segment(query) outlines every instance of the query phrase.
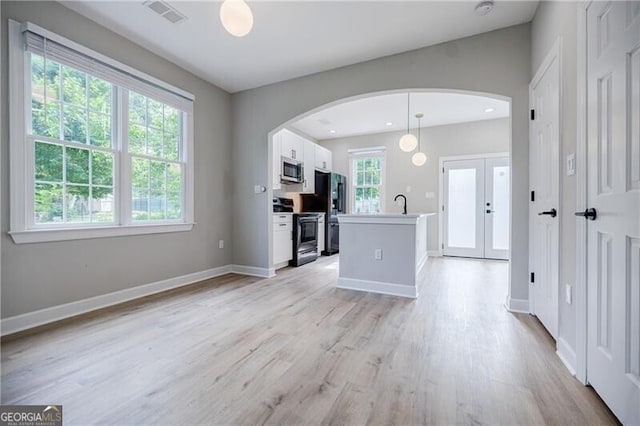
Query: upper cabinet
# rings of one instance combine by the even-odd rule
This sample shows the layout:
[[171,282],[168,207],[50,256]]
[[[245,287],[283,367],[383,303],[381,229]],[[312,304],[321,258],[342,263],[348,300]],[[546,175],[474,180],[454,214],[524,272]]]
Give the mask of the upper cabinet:
[[[276,190],[285,188],[288,192],[315,193],[315,170],[319,170],[325,172],[330,172],[332,165],[332,153],[327,149],[318,145],[311,141],[288,130],[284,129],[273,135],[272,168],[272,189]],[[284,157],[301,162],[303,162],[304,172],[304,180],[302,184],[290,184],[286,185],[281,183],[282,163],[282,157]]]
[[322,171],[327,172],[331,172],[332,168],[332,155],[331,151],[321,146],[316,144],[315,147],[315,168]]
[[315,193],[315,170],[313,166],[315,162],[316,149],[317,145],[311,141],[304,139],[304,179],[301,192],[304,193]]
[[303,161],[303,157],[304,143],[305,139],[285,129],[280,132],[281,134],[281,156],[283,156],[294,160]]

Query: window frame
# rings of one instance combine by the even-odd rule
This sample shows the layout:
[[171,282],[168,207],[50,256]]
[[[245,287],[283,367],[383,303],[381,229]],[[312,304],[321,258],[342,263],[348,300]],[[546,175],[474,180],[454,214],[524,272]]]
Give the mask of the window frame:
[[[9,232],[15,243],[27,243],[135,235],[190,231],[194,224],[194,174],[193,95],[31,23],[21,23],[9,19],[8,35],[9,51],[9,98],[11,107],[9,111],[10,225]],[[29,54],[25,47],[23,31],[31,31],[122,73],[130,78],[131,84],[124,85],[113,83],[114,91],[112,119],[112,151],[114,155],[113,195],[113,222],[67,223],[36,224],[33,215],[35,208],[35,140],[60,144],[64,141],[29,135],[27,119],[31,119],[31,74]],[[182,113],[181,130],[182,139],[180,149],[182,156],[179,161],[182,165],[182,218],[178,220],[142,221],[133,221],[131,215],[131,187],[130,164],[133,153],[128,152],[128,106],[128,91],[134,91],[175,108]],[[185,100],[179,104],[167,100],[169,94]],[[91,151],[91,145],[82,147]]]
[[[385,199],[386,177],[386,151],[385,147],[368,147],[370,148],[352,149],[349,150],[349,174],[351,182],[349,199],[350,211],[354,214],[384,214],[386,210]],[[355,162],[359,160],[370,159],[380,159],[380,171],[381,175],[379,188],[380,188],[380,213],[359,213],[355,210],[357,181],[354,175],[355,171]]]

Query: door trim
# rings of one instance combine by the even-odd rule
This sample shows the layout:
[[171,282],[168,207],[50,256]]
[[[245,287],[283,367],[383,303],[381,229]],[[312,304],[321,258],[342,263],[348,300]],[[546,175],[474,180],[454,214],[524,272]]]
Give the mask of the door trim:
[[[443,156],[439,157],[438,182],[439,180],[438,193],[438,204],[437,208],[438,222],[438,243],[437,256],[443,256],[443,244],[444,240],[443,235],[443,218],[444,196],[443,192],[444,188],[444,174],[443,170],[444,166],[444,162],[450,161],[495,158],[508,157],[511,163],[511,156],[510,152],[501,152],[497,153],[474,154],[451,156]],[[509,241],[511,244],[512,228],[512,209],[513,189],[510,183],[509,215],[510,228],[509,229]],[[509,168],[511,182],[512,178],[512,167]]]
[[[538,84],[555,60],[558,64],[559,83],[558,94],[559,99],[558,120],[558,139],[559,159],[557,167],[559,168],[558,193],[559,204],[558,209],[560,209],[563,197],[562,186],[563,171],[561,165],[563,164],[562,157],[562,150],[563,138],[561,129],[563,128],[563,86],[562,39],[560,35],[556,40],[539,67],[529,85],[529,110],[534,109],[533,88]],[[534,231],[534,214],[533,207],[530,202],[529,207],[529,273],[534,272],[534,267],[535,263],[533,246],[534,242],[532,238]],[[562,211],[560,210],[558,229],[558,283],[559,289],[562,285],[561,274],[563,265],[562,252]],[[534,155],[533,150],[533,142],[532,126],[529,126],[529,190],[531,191],[531,184],[534,171],[533,164]],[[535,299],[533,296],[535,290],[533,285],[530,281],[529,286],[529,305],[530,313],[535,313]],[[558,294],[557,321],[555,333],[559,338],[559,322],[560,298]]]
[[[590,1],[584,0],[577,8],[577,77],[576,146],[576,211],[583,211],[587,205],[587,96],[587,11]],[[576,250],[575,254],[576,260],[576,279],[574,286],[576,309],[575,377],[583,384],[587,385],[587,320],[587,220],[576,220]]]

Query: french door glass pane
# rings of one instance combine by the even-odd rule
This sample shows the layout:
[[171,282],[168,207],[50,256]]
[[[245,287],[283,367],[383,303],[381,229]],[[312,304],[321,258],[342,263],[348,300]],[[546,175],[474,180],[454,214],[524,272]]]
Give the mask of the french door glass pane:
[[448,216],[448,243],[449,247],[465,248],[476,248],[476,168],[470,168],[468,169],[453,169],[449,171],[449,180],[448,191],[449,201],[448,205],[449,209]]
[[493,167],[493,249],[498,250],[509,250],[509,166]]

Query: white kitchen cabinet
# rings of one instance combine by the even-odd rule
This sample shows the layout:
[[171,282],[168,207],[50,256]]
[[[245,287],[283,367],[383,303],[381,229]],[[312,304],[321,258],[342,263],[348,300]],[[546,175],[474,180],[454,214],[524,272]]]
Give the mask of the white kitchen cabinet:
[[331,151],[321,146],[316,144],[315,147],[315,168],[322,171],[327,172],[331,172],[332,168],[332,155]]
[[304,139],[304,181],[303,181],[301,193],[315,193],[315,168],[314,168],[316,148],[316,144],[308,140]]
[[305,139],[294,133],[285,129],[281,131],[281,156],[283,156],[294,160],[303,161],[303,157],[304,143]]
[[291,213],[273,213],[273,266],[285,266],[286,262],[292,259],[293,250],[292,231],[293,217]]
[[282,189],[281,176],[282,171],[281,150],[282,135],[284,131],[284,130],[283,130],[273,135],[273,141],[272,164],[272,190]]
[[319,216],[318,225],[318,238],[317,255],[320,256],[325,249],[325,215],[323,214]]

